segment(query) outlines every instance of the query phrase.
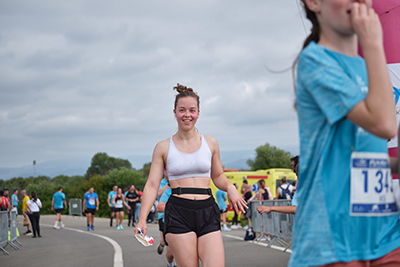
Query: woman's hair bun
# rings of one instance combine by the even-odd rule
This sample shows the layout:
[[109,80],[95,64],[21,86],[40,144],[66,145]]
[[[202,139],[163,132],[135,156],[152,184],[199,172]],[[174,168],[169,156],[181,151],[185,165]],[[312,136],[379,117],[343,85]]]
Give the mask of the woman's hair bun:
[[191,88],[189,88],[183,85],[181,85],[178,83],[177,82],[177,87],[176,85],[173,89],[177,91],[179,93],[187,91],[193,92],[193,89]]

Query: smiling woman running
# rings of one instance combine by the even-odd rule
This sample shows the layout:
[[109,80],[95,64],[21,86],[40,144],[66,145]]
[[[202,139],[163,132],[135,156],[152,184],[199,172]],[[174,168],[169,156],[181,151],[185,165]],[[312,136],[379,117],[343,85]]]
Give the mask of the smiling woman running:
[[219,189],[227,191],[230,203],[236,210],[244,212],[245,202],[236,189],[229,181],[224,174],[220,159],[218,143],[215,138],[201,134],[195,130],[195,125],[199,116],[199,96],[190,88],[178,84],[174,89],[179,92],[175,99],[174,112],[178,125],[178,132],[171,137],[158,143],[154,150],[149,177],[144,189],[141,214],[135,231],[137,235],[139,227],[146,234],[147,229],[146,218],[155,199],[163,173],[164,167],[167,172],[172,190],[172,195],[166,204],[164,222],[164,236],[174,255],[178,266],[199,266],[199,258],[204,266],[225,266],[224,248],[220,228],[220,212],[211,193],[210,184],[210,177]]

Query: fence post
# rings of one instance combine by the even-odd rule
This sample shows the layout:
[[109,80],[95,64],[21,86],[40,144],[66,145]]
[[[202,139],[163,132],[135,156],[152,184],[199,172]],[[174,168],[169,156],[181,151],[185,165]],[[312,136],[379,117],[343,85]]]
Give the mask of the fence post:
[[17,214],[16,216],[16,211],[11,211],[10,214],[10,222],[9,233],[9,237],[8,244],[16,250],[20,250],[18,246],[14,244],[14,241],[18,243],[19,245],[23,245],[21,243],[17,241],[17,225],[16,220]]
[[69,215],[74,215],[83,216],[82,213],[82,200],[80,199],[70,199],[69,202]]

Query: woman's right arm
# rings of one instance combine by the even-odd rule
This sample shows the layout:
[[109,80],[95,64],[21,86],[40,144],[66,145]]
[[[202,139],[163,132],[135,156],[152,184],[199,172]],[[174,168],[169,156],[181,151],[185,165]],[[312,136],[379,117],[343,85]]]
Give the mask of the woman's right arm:
[[152,206],[156,198],[158,189],[163,175],[164,167],[164,155],[168,148],[168,140],[164,140],[156,145],[153,154],[149,176],[144,189],[143,192],[141,208],[139,219],[139,221],[135,229],[135,234],[139,233],[139,228],[143,230],[143,234],[146,235],[147,229],[146,220]]
[[365,4],[354,3],[351,13],[351,17],[354,29],[358,36],[362,49],[367,69],[368,77],[368,91],[366,99],[360,102],[347,114],[347,118],[367,131],[377,136],[385,139],[389,139],[395,136],[397,130],[396,113],[392,87],[388,73],[385,54],[384,52],[382,28],[378,16],[372,8],[368,8]]

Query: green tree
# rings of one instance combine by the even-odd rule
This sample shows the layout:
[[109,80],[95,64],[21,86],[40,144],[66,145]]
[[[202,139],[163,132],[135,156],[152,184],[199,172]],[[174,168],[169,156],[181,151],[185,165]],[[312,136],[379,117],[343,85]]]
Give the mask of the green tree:
[[256,156],[254,160],[248,159],[247,163],[251,168],[251,170],[256,170],[274,168],[290,168],[291,164],[290,160],[291,156],[290,152],[285,151],[274,146],[272,146],[267,143],[264,145],[256,148]]
[[142,169],[141,170],[143,177],[143,178],[147,178],[149,174],[151,166],[151,162],[147,163],[144,164]]
[[108,174],[112,169],[124,167],[128,169],[132,169],[132,167],[131,163],[127,160],[111,157],[106,154],[108,153],[100,152],[93,156],[91,163],[91,165],[88,169],[85,176],[87,180],[88,179],[94,175],[100,175],[104,176]]
[[135,170],[124,168],[126,167],[122,167],[119,169],[115,169],[111,170],[109,174],[106,178],[107,183],[110,190],[115,185],[119,186],[124,191],[128,186],[132,184],[137,185],[141,185],[145,184],[145,180],[142,176],[140,172]]

